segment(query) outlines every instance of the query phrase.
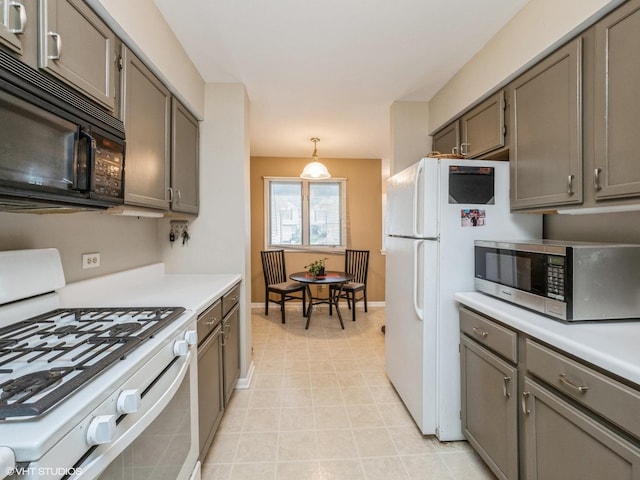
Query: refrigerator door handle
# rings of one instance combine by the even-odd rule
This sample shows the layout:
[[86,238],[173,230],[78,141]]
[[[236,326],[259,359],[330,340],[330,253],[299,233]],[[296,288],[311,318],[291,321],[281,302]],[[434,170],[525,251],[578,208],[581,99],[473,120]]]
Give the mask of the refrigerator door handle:
[[424,164],[422,161],[418,163],[414,178],[413,207],[413,237],[421,237],[423,232],[418,232],[418,217],[421,198],[419,196],[419,190],[421,174],[424,169]]
[[425,240],[418,240],[414,242],[413,263],[413,274],[412,291],[413,307],[416,314],[420,321],[423,321],[423,311],[418,304],[418,288],[420,284],[419,281],[419,270],[420,270],[418,262],[418,250]]

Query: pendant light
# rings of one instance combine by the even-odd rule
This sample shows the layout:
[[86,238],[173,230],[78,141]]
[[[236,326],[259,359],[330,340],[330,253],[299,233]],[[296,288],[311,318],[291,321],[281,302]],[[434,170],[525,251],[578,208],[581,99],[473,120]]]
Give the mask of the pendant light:
[[314,150],[312,156],[313,160],[305,166],[303,171],[300,176],[300,178],[307,179],[326,179],[331,177],[331,176],[327,169],[323,164],[318,161],[317,146],[317,142],[321,139],[314,137],[310,139],[314,144]]

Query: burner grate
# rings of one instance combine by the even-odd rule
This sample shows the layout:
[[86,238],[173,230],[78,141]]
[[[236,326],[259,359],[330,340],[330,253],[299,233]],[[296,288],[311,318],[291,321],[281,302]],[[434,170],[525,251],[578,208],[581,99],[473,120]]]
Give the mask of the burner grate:
[[58,309],[0,329],[0,418],[40,415],[99,374],[117,361],[124,360],[129,353],[182,314],[185,309],[181,307],[124,308]]

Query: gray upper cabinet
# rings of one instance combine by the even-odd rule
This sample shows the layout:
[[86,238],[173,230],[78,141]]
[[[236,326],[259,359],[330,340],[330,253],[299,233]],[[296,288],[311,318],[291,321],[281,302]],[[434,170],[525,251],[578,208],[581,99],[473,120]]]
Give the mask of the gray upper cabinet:
[[103,21],[81,0],[39,0],[39,39],[38,66],[72,86],[111,111],[115,108],[116,37]]
[[199,206],[198,173],[199,131],[198,121],[191,115],[183,105],[174,98],[172,103],[172,134],[171,177],[172,198],[171,209],[175,211],[190,213],[198,213]]
[[506,131],[504,114],[506,107],[504,99],[504,92],[501,90],[484,101],[463,115],[460,120],[461,128],[461,140],[459,152],[466,157],[475,158],[501,148],[505,146],[505,137]]
[[434,134],[432,138],[432,150],[444,154],[458,154],[459,152],[460,137],[459,122],[455,121]]
[[125,203],[169,210],[170,150],[171,95],[169,91],[151,71],[127,48],[123,47],[123,57],[122,84],[123,88],[121,109],[126,132],[125,189]]
[[[29,17],[24,0],[0,0],[0,44],[4,45],[14,52],[19,54],[23,54],[23,40],[26,27],[28,23]],[[31,22],[36,18],[32,18]]]
[[511,178],[511,209],[529,209],[577,203],[582,203],[582,42],[580,37],[555,52],[514,81],[507,90],[511,100],[511,144],[510,148]]
[[640,135],[638,135],[638,113],[640,109],[640,61],[638,61],[638,47],[640,43],[640,2],[635,1],[624,5],[595,25],[595,43],[594,144],[595,150],[593,171],[587,173],[593,176],[593,187],[596,191],[595,199],[604,199],[640,196],[640,170],[637,156],[640,151]]

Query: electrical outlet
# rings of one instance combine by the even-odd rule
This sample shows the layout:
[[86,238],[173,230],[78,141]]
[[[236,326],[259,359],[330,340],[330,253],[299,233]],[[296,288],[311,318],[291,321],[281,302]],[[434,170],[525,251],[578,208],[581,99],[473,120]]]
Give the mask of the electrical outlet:
[[90,253],[82,254],[82,268],[85,269],[91,268],[95,268],[100,266],[100,253]]

